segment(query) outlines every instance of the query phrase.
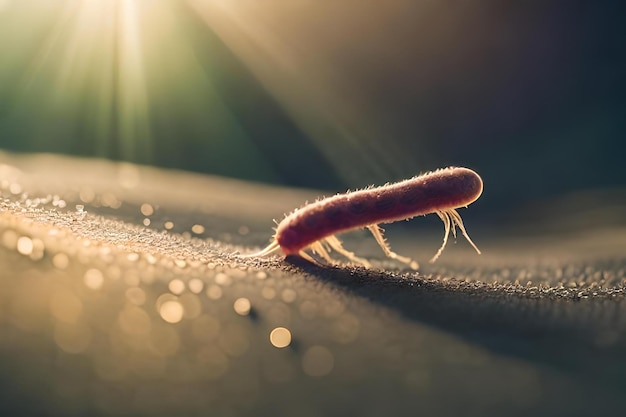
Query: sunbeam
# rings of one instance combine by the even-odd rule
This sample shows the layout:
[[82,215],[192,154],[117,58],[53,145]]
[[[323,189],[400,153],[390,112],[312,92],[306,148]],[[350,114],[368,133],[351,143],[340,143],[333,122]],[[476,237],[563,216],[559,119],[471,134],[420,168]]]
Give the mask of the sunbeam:
[[[236,176],[242,165],[263,179],[272,179],[273,172],[236,116],[225,102],[220,84],[223,80],[198,62],[197,34],[190,29],[189,12],[184,2],[136,0],[60,0],[52,2],[0,0],[0,95],[3,99],[0,108],[8,117],[0,118],[1,146],[14,146],[23,150],[60,151],[152,164],[183,166],[193,156],[197,164],[213,165],[213,171]],[[214,61],[215,68],[223,64]]]
[[[41,141],[54,140],[80,141],[79,148],[94,151],[100,155],[148,162],[151,158],[146,79],[144,66],[143,25],[159,23],[142,21],[142,5],[134,0],[97,1],[88,0],[74,0],[57,3],[55,7],[26,2],[9,10],[22,21],[37,17],[35,28],[42,41],[31,44],[30,55],[17,56],[4,67],[3,78],[11,78],[25,65],[24,71],[18,76],[20,82],[13,89],[17,105],[30,108],[23,113],[36,120],[39,128],[35,128]],[[16,27],[6,31],[13,38],[24,36]],[[75,129],[86,134],[73,138]],[[6,89],[11,90],[10,86],[3,85]]]

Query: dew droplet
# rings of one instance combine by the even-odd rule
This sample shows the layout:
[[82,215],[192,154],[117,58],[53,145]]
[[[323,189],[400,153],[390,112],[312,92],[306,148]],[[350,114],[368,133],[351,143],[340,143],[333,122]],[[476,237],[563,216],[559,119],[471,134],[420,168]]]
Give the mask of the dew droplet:
[[235,301],[233,307],[236,313],[242,316],[247,316],[250,312],[251,308],[251,304],[249,300],[249,299],[243,297],[236,300]]
[[205,231],[205,227],[202,225],[198,224],[194,224],[191,229],[193,233],[198,234],[203,234]]
[[291,332],[287,328],[283,327],[278,327],[273,329],[270,333],[270,341],[273,346],[277,348],[284,348],[290,345],[291,341]]
[[194,278],[189,281],[188,286],[190,291],[196,294],[198,294],[203,291],[202,290],[204,286],[204,285],[203,281],[197,278]]
[[184,311],[182,304],[176,300],[170,300],[162,303],[159,309],[159,313],[166,322],[174,324],[179,322],[183,319]]
[[23,236],[17,239],[17,250],[20,254],[25,255],[27,256],[31,254],[33,250],[33,241],[29,238],[25,236]]
[[154,209],[152,205],[147,203],[145,203],[141,205],[140,209],[141,213],[145,216],[150,216],[154,214]]
[[174,279],[169,282],[168,287],[170,291],[174,294],[179,295],[183,293],[185,289],[185,285],[183,281],[179,279]]

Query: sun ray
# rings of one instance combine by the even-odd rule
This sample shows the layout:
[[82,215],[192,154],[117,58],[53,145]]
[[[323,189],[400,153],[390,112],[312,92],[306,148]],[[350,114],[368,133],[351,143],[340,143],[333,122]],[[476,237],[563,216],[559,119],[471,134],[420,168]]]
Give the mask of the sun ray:
[[[220,61],[211,61],[211,51],[228,48],[218,43],[207,49],[203,31],[211,36],[211,28],[196,25],[197,19],[184,1],[122,0],[56,0],[52,2],[0,0],[0,109],[10,110],[10,117],[0,118],[0,135],[7,138],[3,148],[27,151],[53,151],[193,169],[188,164],[192,153],[196,170],[205,169],[228,175],[242,170],[233,162],[240,160],[260,178],[276,178],[273,168],[250,138],[253,133],[242,128],[241,116],[224,100],[223,81],[236,84],[239,80],[229,78]],[[180,136],[185,134],[184,146],[179,146]]]

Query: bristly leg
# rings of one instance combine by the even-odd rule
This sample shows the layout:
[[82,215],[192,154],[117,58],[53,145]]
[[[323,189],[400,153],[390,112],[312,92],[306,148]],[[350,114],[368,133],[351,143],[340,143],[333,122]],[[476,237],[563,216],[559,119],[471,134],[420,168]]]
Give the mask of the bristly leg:
[[352,252],[345,249],[342,244],[340,240],[334,235],[330,235],[324,239],[327,244],[334,250],[342,255],[354,263],[358,263],[362,265],[366,268],[370,268],[371,264],[365,259],[361,258],[357,256]]
[[430,261],[431,264],[436,261],[443,251],[447,243],[451,231],[453,235],[456,239],[456,226],[460,229],[463,235],[476,251],[479,255],[481,253],[469,236],[464,226],[461,216],[453,209],[449,209],[447,210],[437,211],[436,213],[444,223],[444,236],[442,245]]
[[465,228],[461,217],[456,210],[452,209],[449,209],[448,212],[453,221],[459,228],[466,239],[476,251],[479,255],[481,252],[471,239],[468,234]]
[[276,240],[274,239],[268,246],[261,250],[257,252],[250,254],[243,254],[239,256],[246,258],[257,257],[261,257],[269,255],[274,253],[278,251],[280,251],[280,246]]
[[367,227],[373,235],[379,245],[382,249],[386,256],[392,259],[397,260],[404,263],[408,265],[413,269],[416,270],[419,268],[419,264],[415,261],[410,258],[399,255],[391,250],[388,244],[384,238],[382,233],[382,229],[376,224],[367,226]]
[[317,241],[310,245],[311,250],[322,258],[330,265],[337,265],[338,263],[337,261],[333,259],[320,241]]

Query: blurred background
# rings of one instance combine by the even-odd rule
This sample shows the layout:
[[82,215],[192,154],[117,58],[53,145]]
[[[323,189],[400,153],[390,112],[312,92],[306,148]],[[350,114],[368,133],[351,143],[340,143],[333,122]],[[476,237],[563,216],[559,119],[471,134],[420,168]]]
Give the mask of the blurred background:
[[623,187],[626,183],[623,133],[626,128],[626,100],[623,78],[626,73],[625,32],[621,2],[535,1],[379,1],[246,0],[0,0],[0,149],[22,152],[48,152],[106,158],[291,186],[337,191],[401,179],[446,165],[468,166],[482,174],[486,185],[480,216],[495,218],[516,209],[532,214],[532,204],[563,197],[566,210],[624,200]]

